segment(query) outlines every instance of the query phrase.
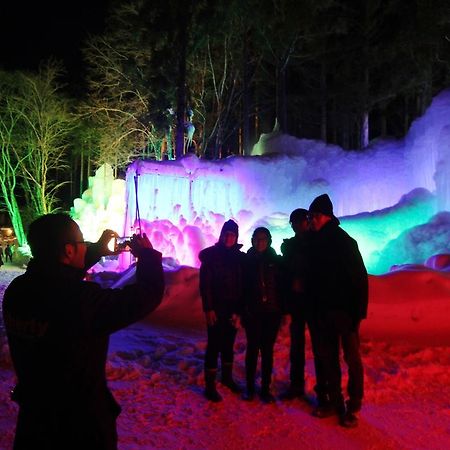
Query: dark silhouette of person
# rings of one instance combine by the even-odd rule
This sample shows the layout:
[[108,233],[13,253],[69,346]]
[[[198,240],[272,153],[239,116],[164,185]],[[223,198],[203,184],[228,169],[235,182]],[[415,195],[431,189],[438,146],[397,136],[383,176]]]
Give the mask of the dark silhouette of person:
[[[299,207],[290,214],[289,221],[296,236],[283,240],[281,247],[281,252],[283,256],[283,265],[285,277],[287,310],[290,316],[290,386],[280,397],[285,400],[290,400],[296,398],[303,398],[305,394],[305,364],[306,324],[308,323],[309,332],[313,341],[315,328],[312,323],[311,309],[306,297],[305,286],[305,280],[308,262],[308,248],[310,235],[308,217],[308,210]],[[318,371],[316,357],[315,359],[316,372]],[[312,341],[313,351],[315,346]],[[318,384],[315,389],[318,390]]]
[[259,227],[254,230],[252,237],[252,246],[247,253],[245,276],[244,305],[244,311],[242,317],[242,323],[245,329],[247,341],[245,360],[246,374],[246,390],[242,398],[249,401],[253,400],[255,393],[255,380],[258,357],[261,353],[261,400],[265,403],[272,403],[276,400],[270,389],[272,378],[274,345],[279,331],[282,317],[284,311],[283,280],[281,258],[271,246],[272,239],[270,231],[264,227]]
[[[332,202],[326,193],[314,199],[309,208],[310,225],[313,232],[311,242],[307,281],[307,294],[312,300],[318,320],[319,336],[318,357],[323,365],[326,379],[326,398],[321,401],[312,413],[320,418],[338,414],[342,426],[349,427],[356,427],[358,419],[357,414],[361,408],[364,381],[363,366],[360,354],[359,328],[361,320],[367,317],[368,297],[368,275],[356,241],[339,227],[339,220],[334,216]],[[344,359],[348,367],[348,381],[347,390],[349,397],[345,405],[341,387],[341,373],[339,352],[342,346]]]
[[200,271],[200,292],[207,325],[207,345],[205,355],[204,371],[205,379],[205,395],[208,400],[218,402],[223,399],[216,388],[216,378],[218,367],[218,356],[221,355],[221,383],[235,393],[240,392],[240,387],[233,379],[232,374],[234,354],[234,344],[240,320],[239,316],[242,310],[243,292],[243,267],[245,254],[239,250],[243,246],[237,243],[239,233],[237,223],[230,219],[224,223],[220,234],[219,241],[214,245],[203,250],[198,254],[201,262]]
[[18,403],[19,408],[14,445],[14,450],[31,449],[61,450],[100,449],[117,450],[116,420],[121,410],[107,386],[105,370],[110,334],[143,318],[160,304],[164,290],[164,279],[160,253],[154,250],[147,236],[133,236],[129,245],[134,256],[138,258],[136,268],[136,282],[121,289],[103,289],[98,284],[84,280],[86,270],[104,255],[112,254],[106,246],[116,233],[106,229],[96,244],[87,245],[77,223],[66,214],[48,214],[38,218],[30,225],[27,238],[33,256],[28,265],[26,272],[13,280],[6,290],[3,303],[3,314],[11,356],[18,381],[11,398]]
[[12,263],[12,260],[13,252],[10,244],[8,244],[5,249],[4,251],[5,257],[5,262],[9,262],[8,261]]

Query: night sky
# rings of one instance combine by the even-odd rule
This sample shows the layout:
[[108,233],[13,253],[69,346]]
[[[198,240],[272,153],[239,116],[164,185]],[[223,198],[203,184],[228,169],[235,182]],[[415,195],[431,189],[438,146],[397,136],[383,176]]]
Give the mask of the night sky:
[[11,0],[7,2],[2,2],[0,9],[0,67],[9,70],[35,70],[42,60],[46,60],[52,56],[59,60],[62,60],[69,74],[69,79],[76,81],[82,74],[80,46],[83,40],[91,33],[98,33],[103,29],[107,0],[79,0],[75,2],[67,2],[61,1],[56,4],[46,1],[27,3],[17,0]]

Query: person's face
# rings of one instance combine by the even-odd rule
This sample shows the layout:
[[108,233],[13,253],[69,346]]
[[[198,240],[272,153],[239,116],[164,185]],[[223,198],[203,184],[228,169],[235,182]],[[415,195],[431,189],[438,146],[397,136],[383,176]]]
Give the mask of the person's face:
[[265,232],[259,232],[253,237],[252,241],[252,245],[256,250],[257,251],[261,253],[265,251],[268,248],[269,244],[269,238]]
[[325,224],[331,220],[331,217],[328,216],[321,213],[315,212],[314,213],[310,213],[309,216],[310,228],[314,231],[319,231]]
[[300,234],[306,232],[309,228],[309,223],[306,217],[303,219],[297,220],[293,222],[291,222],[291,226],[295,234]]
[[70,235],[70,240],[65,245],[65,256],[63,262],[66,264],[79,269],[83,269],[85,266],[85,258],[87,250],[87,244],[84,240],[83,235],[80,229],[76,223],[73,223]]
[[225,247],[230,248],[234,246],[237,242],[237,235],[231,231],[226,231],[223,235],[222,237],[222,241],[225,246]]

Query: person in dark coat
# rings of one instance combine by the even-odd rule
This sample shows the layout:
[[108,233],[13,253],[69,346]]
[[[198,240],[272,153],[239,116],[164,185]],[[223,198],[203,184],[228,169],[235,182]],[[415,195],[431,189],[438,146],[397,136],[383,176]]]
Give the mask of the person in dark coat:
[[5,291],[3,306],[3,316],[12,360],[17,378],[17,383],[11,398],[18,403],[19,408],[14,445],[14,450],[33,449],[58,450],[62,449],[117,450],[116,420],[121,410],[107,386],[105,370],[110,334],[144,318],[160,304],[164,290],[164,279],[160,253],[152,249],[152,245],[146,236],[133,236],[130,243],[131,251],[138,259],[136,269],[136,282],[121,289],[104,289],[95,283],[83,280],[87,270],[103,255],[112,254],[106,247],[115,233],[106,229],[97,243],[88,246],[77,224],[66,214],[48,214],[36,219],[30,226],[27,239],[33,256],[24,274],[14,279]]
[[[306,298],[305,287],[305,279],[308,263],[309,228],[308,215],[308,210],[301,208],[293,210],[290,216],[289,221],[296,236],[284,240],[281,246],[281,252],[283,256],[283,267],[285,276],[287,308],[290,318],[289,328],[290,332],[290,385],[287,391],[281,395],[281,399],[288,400],[296,398],[303,398],[305,391],[305,361],[306,325],[307,321],[312,342],[313,336],[311,320],[310,305]],[[317,366],[315,357],[316,373]]]
[[285,310],[283,292],[283,284],[281,259],[271,246],[272,239],[270,231],[264,227],[259,227],[254,230],[252,238],[252,247],[248,250],[245,273],[244,310],[242,321],[246,333],[247,343],[245,360],[246,370],[246,391],[243,395],[244,400],[253,400],[255,393],[255,379],[258,356],[261,353],[261,400],[266,403],[272,403],[276,400],[270,390],[273,366],[273,352],[282,317]]
[[12,264],[12,259],[13,253],[12,248],[10,244],[8,244],[5,249],[4,251],[5,257],[5,261],[8,262],[8,259]]
[[[364,378],[362,362],[359,349],[360,344],[359,333],[360,321],[367,317],[368,297],[368,275],[356,241],[339,227],[339,220],[334,216],[332,202],[326,193],[314,199],[309,208],[310,224],[313,231],[307,279],[307,295],[311,298],[317,314],[320,337],[318,356],[324,367],[327,384],[327,401],[320,403],[313,413],[316,417],[326,417],[336,414],[340,415],[340,424],[349,428],[357,425],[357,413],[361,408]],[[339,357],[340,346],[342,347],[344,359],[348,367],[348,381],[347,390],[349,398],[345,406],[341,388],[341,371]]]
[[234,354],[234,344],[240,320],[238,316],[242,313],[243,290],[243,265],[245,254],[239,250],[243,246],[237,243],[239,233],[238,224],[231,219],[223,224],[218,243],[199,252],[200,263],[200,292],[207,325],[207,346],[205,354],[205,395],[208,400],[218,402],[223,399],[216,388],[216,378],[218,367],[218,357],[221,356],[221,383],[235,393],[240,392],[239,386],[233,379],[232,374]]

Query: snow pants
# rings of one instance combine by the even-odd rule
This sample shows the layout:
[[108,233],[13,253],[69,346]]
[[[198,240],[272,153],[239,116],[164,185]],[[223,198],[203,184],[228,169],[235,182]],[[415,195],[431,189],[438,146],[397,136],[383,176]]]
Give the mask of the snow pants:
[[218,356],[221,355],[221,362],[223,363],[232,364],[234,357],[234,344],[237,332],[237,330],[233,325],[230,318],[219,317],[216,323],[212,326],[207,326],[207,345],[205,355],[205,369],[217,369],[218,365]]
[[263,389],[268,389],[270,385],[273,367],[273,354],[274,346],[281,323],[281,318],[280,314],[275,313],[261,313],[245,321],[245,327],[247,342],[246,355],[245,357],[247,388],[251,390],[254,386],[258,356],[261,351],[261,384]]
[[331,311],[318,321],[320,335],[319,339],[318,356],[320,361],[323,365],[326,379],[326,388],[328,395],[329,401],[339,406],[343,403],[343,398],[341,388],[341,370],[339,356],[341,346],[342,348],[344,360],[348,368],[348,378],[347,391],[349,398],[347,405],[348,409],[352,412],[356,412],[360,410],[364,391],[364,372],[360,352],[359,323],[355,325],[347,313],[340,311]]

